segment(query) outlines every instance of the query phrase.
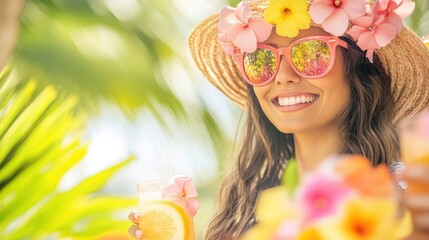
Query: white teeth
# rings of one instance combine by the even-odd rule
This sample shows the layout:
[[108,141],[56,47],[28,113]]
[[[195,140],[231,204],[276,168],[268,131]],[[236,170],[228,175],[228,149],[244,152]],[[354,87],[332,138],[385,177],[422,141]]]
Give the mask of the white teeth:
[[315,96],[308,97],[304,96],[298,96],[296,97],[279,97],[278,100],[278,104],[281,106],[288,106],[303,103],[307,103],[315,101],[318,98]]

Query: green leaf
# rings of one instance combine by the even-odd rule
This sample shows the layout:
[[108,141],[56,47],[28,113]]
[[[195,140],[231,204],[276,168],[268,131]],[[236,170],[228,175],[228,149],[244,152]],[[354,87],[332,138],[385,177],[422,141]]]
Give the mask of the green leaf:
[[[2,121],[0,121],[0,137],[2,140],[7,129],[8,129],[15,119],[21,113],[28,103],[32,100],[32,96],[34,92],[36,87],[36,83],[34,81],[30,81],[23,89],[21,89],[18,95],[8,100],[14,100],[12,101],[8,101],[8,104],[4,108],[0,110],[0,116],[2,117]],[[1,156],[0,158],[0,164],[4,160]]]
[[128,198],[105,196],[98,192],[110,178],[113,174],[133,160],[132,156],[92,176],[82,180],[72,189],[60,191],[59,184],[65,174],[85,157],[88,146],[82,142],[83,122],[86,118],[77,108],[77,98],[63,95],[51,86],[40,89],[34,80],[24,84],[20,84],[16,74],[1,72],[0,77],[0,93],[4,94],[0,102],[0,112],[4,116],[0,118],[1,142],[0,154],[2,158],[0,176],[0,190],[1,208],[0,221],[1,237],[7,239],[94,239],[106,232],[118,232],[125,231],[121,227],[129,225],[129,221],[123,217],[118,216],[118,211],[128,210],[136,204],[136,198]]
[[292,196],[293,196],[297,187],[298,186],[300,181],[299,178],[299,174],[298,170],[297,161],[293,158],[291,159],[290,159],[285,170],[281,179],[281,181],[282,185],[286,187],[291,197]]
[[[25,185],[23,191],[17,192],[13,192],[13,201],[9,200],[4,204],[5,208],[2,212],[2,216],[0,218],[0,228],[3,221],[7,222],[19,217],[20,215],[25,213],[27,210],[41,201],[47,196],[55,191],[62,176],[73,166],[78,162],[83,159],[83,157],[86,153],[86,148],[79,148],[71,152],[63,155],[58,158],[50,159],[49,163],[44,165],[42,171],[34,172],[32,180],[27,178],[26,182],[31,181],[26,185]],[[31,191],[31,197],[29,197],[29,193],[24,190],[29,188],[35,191]],[[17,182],[21,181],[21,178],[13,180]]]

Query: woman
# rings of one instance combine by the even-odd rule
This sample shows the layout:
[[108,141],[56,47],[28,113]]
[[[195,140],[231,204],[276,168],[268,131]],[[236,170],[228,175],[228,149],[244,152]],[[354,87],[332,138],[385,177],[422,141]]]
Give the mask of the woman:
[[[233,101],[247,110],[247,119],[244,131],[244,140],[232,171],[225,179],[221,187],[218,212],[208,227],[206,239],[236,239],[254,224],[254,209],[257,197],[261,191],[279,184],[279,179],[292,156],[297,160],[299,173],[302,174],[315,168],[320,161],[333,154],[344,153],[360,154],[371,160],[374,166],[383,163],[391,166],[394,173],[401,167],[398,136],[394,125],[401,119],[416,114],[429,106],[429,84],[424,80],[429,74],[429,52],[420,40],[408,29],[398,24],[398,18],[410,14],[414,6],[411,1],[387,0],[367,6],[363,0],[345,1],[316,0],[311,2],[301,1],[272,0],[271,2],[260,0],[248,4],[240,3],[236,9],[225,8],[220,13],[207,18],[194,29],[189,38],[190,47],[196,63],[209,80]],[[414,196],[409,194],[404,197],[404,206],[411,211],[424,211],[414,222],[414,232],[410,239],[427,239],[429,235],[429,206],[428,196]],[[429,183],[427,168],[411,169],[405,170],[405,179]]]

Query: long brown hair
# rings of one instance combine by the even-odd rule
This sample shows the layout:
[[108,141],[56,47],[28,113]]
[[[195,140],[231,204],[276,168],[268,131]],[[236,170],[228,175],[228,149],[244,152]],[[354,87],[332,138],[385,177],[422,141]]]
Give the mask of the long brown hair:
[[[206,235],[206,240],[222,240],[237,239],[255,223],[254,216],[255,204],[260,191],[278,185],[280,181],[279,177],[282,173],[288,161],[294,154],[293,135],[280,132],[268,119],[263,112],[251,86],[248,86],[248,94],[247,117],[243,131],[243,144],[235,160],[232,171],[222,182],[218,199],[219,209],[209,226]],[[340,130],[344,143],[343,153],[361,154],[371,160],[373,165],[384,163],[389,164],[393,161],[399,159],[399,145],[397,135],[392,121],[394,108],[393,99],[390,89],[390,79],[385,73],[376,55],[373,63],[369,63],[364,54],[354,42],[344,38],[349,44],[349,49],[343,49],[344,59],[344,67],[345,77],[349,83],[351,94],[347,108],[340,116],[343,124]]]

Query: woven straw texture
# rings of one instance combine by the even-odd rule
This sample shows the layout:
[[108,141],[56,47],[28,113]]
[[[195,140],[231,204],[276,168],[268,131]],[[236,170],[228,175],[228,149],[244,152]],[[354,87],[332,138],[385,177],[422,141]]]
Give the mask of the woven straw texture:
[[[429,49],[425,47],[422,39],[409,29],[404,26],[401,31],[389,45],[381,49],[375,51],[375,53],[380,59],[386,72],[390,77],[392,81],[391,89],[394,96],[395,106],[395,114],[394,123],[406,117],[415,115],[424,109],[429,107]],[[231,56],[225,53],[218,41],[218,32],[217,25],[219,21],[219,16],[217,13],[208,17],[195,27],[189,36],[188,41],[191,53],[197,65],[210,82],[240,107],[245,107],[247,91],[246,83],[241,76],[238,67]],[[267,0],[257,0],[250,2],[253,16],[262,16],[267,4]]]

